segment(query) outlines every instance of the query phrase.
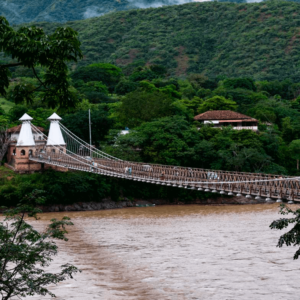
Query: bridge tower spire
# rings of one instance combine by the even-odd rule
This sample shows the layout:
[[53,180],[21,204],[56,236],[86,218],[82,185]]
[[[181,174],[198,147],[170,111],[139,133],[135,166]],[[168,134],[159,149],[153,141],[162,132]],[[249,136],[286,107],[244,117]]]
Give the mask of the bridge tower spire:
[[54,113],[46,120],[49,120],[51,122],[47,142],[47,146],[65,146],[66,144],[64,139],[59,125],[59,121],[63,119],[60,117],[55,113]]
[[29,116],[29,115],[25,113],[19,120],[22,121],[22,125],[16,146],[35,146],[35,143],[32,131],[31,124],[31,120],[33,120],[33,118]]

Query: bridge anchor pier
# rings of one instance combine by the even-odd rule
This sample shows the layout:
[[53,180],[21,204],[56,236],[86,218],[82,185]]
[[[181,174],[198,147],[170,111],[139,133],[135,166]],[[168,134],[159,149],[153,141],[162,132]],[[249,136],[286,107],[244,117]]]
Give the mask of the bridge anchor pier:
[[268,197],[265,199],[267,203],[273,203],[274,201],[269,197]]

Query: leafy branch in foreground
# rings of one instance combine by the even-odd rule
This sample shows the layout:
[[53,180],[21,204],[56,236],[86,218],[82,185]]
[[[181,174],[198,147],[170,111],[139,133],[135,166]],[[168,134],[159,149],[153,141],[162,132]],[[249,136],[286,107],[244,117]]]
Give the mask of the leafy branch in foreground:
[[[300,214],[300,209],[295,210],[295,211],[287,207],[283,204],[282,204],[280,208],[280,212],[282,215],[286,215],[290,214],[294,215],[294,217],[288,218],[281,218],[272,222],[270,226],[271,229],[277,229],[281,230],[288,227],[291,224],[295,224],[292,229],[280,236],[277,246],[278,247],[282,247],[283,245],[290,246],[300,246]],[[299,248],[295,253],[294,255],[294,259],[298,259],[298,258],[300,254],[300,247]]]
[[30,216],[38,220],[37,214],[43,212],[34,205],[44,203],[43,191],[35,190],[26,196],[16,208],[9,209],[4,212],[5,218],[4,222],[0,222],[0,293],[3,300],[11,299],[14,297],[21,297],[39,295],[43,296],[48,295],[54,297],[56,296],[47,289],[48,284],[56,284],[69,278],[73,278],[73,274],[80,271],[74,266],[69,264],[65,264],[61,266],[61,271],[57,273],[46,272],[44,269],[50,265],[53,256],[57,255],[58,248],[52,239],[59,239],[67,241],[65,234],[67,233],[66,226],[74,225],[69,218],[65,217],[61,220],[52,219],[50,223],[45,230],[41,233],[36,230],[24,220]]

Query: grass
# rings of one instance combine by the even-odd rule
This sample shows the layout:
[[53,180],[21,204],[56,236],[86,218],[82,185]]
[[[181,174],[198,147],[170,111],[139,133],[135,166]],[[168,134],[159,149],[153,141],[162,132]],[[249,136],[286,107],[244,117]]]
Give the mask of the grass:
[[11,170],[10,169],[3,166],[0,166],[0,179],[6,179],[11,180],[16,174]]
[[15,106],[15,104],[3,98],[0,98],[0,107],[3,108],[6,113],[8,113],[9,110],[14,106]]

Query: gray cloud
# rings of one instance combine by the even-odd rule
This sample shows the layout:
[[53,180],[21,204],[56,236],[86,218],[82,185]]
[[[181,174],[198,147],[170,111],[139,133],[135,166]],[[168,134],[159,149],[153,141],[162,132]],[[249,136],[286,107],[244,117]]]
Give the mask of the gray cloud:
[[156,0],[149,2],[150,1],[136,0],[127,0],[136,7],[140,8],[144,8],[153,7],[153,8],[160,7],[166,5],[177,5],[192,2],[194,2],[194,0],[168,0],[154,1]]
[[90,18],[97,17],[103,15],[103,13],[101,12],[99,12],[99,7],[95,6],[91,6],[86,9],[86,10],[83,14],[83,16],[85,19]]
[[[213,1],[211,0],[160,0],[158,1],[154,0],[150,1],[142,0],[128,0],[134,7],[143,8],[147,8],[152,7],[154,8],[163,6],[168,5],[178,5],[193,2],[200,2]],[[265,0],[246,0],[248,3],[261,2]],[[234,0],[231,1],[234,2]]]

